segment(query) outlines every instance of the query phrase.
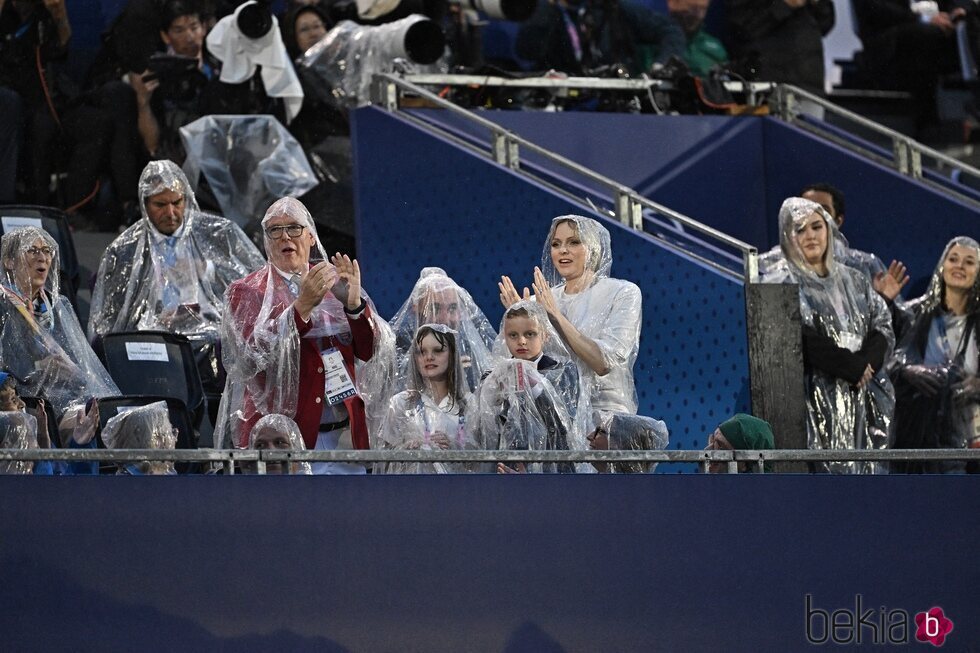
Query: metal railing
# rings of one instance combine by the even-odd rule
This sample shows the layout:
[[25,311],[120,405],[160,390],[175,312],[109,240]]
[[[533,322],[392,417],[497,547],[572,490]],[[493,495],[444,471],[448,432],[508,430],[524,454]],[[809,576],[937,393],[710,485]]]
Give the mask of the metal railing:
[[[923,159],[934,160],[938,169],[947,168],[952,171],[958,171],[961,178],[965,176],[974,179],[980,186],[980,170],[962,161],[920,143],[913,138],[875,122],[835,104],[824,98],[794,86],[779,84],[770,96],[770,109],[772,114],[787,122],[816,133],[852,151],[856,151],[893,168],[902,174],[926,182],[923,170]],[[848,139],[842,139],[831,130],[814,121],[799,119],[807,113],[801,109],[800,100],[821,107],[823,111],[878,136],[890,145],[890,157],[882,157],[880,152],[869,143],[865,146]],[[955,188],[943,185],[944,190],[956,192]],[[971,201],[976,203],[975,197],[965,196]]]
[[[649,209],[682,226],[741,253],[743,268],[741,278],[747,283],[758,281],[758,253],[755,247],[640,195],[637,191],[532,142],[499,125],[449,101],[405,78],[391,74],[374,75],[372,87],[372,101],[389,111],[399,111],[402,92],[427,100],[430,105],[450,112],[490,132],[489,153],[494,162],[527,175],[583,205],[602,212],[588,197],[582,197],[542,180],[522,167],[522,152],[529,152],[585,179],[606,191],[612,199],[613,210],[605,212],[627,227],[645,233],[643,222],[643,209]],[[683,250],[688,254],[726,274],[732,274],[732,270],[694,252]],[[406,118],[426,129],[436,129],[432,123],[405,114]],[[413,79],[432,77],[443,81],[449,76],[414,76]],[[452,138],[458,145],[470,146],[464,140]],[[598,80],[605,82],[635,82],[635,80]],[[568,84],[570,80],[547,80]],[[507,80],[526,82],[530,80]]]
[[511,451],[464,450],[454,451],[387,450],[290,451],[286,450],[214,450],[208,449],[182,450],[29,449],[0,449],[0,461],[42,461],[126,463],[156,461],[196,463],[220,463],[227,474],[235,474],[235,464],[255,466],[256,473],[265,473],[266,464],[329,462],[343,463],[670,463],[725,463],[729,473],[738,473],[738,463],[750,463],[756,472],[763,473],[765,463],[892,462],[980,461],[980,449],[878,450],[736,450],[591,451]]

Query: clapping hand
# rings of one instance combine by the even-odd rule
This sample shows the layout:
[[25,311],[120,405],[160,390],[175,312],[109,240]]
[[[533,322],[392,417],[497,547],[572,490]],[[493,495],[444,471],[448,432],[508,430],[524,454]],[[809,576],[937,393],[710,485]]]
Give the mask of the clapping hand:
[[308,319],[314,307],[320,304],[328,290],[336,279],[337,274],[333,266],[324,260],[309,269],[306,273],[301,275],[300,287],[296,302],[301,315],[304,319]]
[[[500,293],[500,300],[506,310],[522,299],[513,283],[508,276],[502,276],[498,286]],[[523,290],[523,299],[527,300],[531,297],[529,289],[526,286]]]
[[337,299],[344,303],[348,310],[353,311],[361,306],[361,276],[358,261],[338,252],[329,259],[335,267],[338,277],[338,283],[334,284],[331,290]]
[[543,307],[550,317],[555,318],[560,314],[559,309],[553,295],[551,288],[539,267],[534,267],[534,281],[532,285],[536,301]]

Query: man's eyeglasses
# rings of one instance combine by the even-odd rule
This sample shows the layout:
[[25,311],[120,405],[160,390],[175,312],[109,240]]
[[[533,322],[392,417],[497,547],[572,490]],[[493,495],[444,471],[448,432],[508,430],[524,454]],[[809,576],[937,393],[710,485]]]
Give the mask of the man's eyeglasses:
[[265,233],[270,239],[277,240],[282,238],[284,233],[291,238],[295,238],[300,236],[306,228],[306,225],[295,224],[285,225],[269,227],[265,229]]
[[54,252],[53,248],[46,246],[38,248],[39,247],[32,247],[26,250],[28,255],[32,257],[36,257],[40,255],[44,256],[46,258],[52,258]]

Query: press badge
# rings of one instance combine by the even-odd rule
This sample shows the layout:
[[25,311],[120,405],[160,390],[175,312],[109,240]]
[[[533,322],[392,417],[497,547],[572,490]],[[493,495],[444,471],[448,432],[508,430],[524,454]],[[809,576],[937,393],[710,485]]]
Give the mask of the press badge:
[[351,378],[346,369],[342,355],[335,347],[321,352],[321,356],[324,365],[325,381],[325,394],[328,404],[333,405],[341,403],[346,399],[356,395],[357,391]]
[[859,351],[861,348],[864,340],[856,334],[845,332],[840,332],[840,346],[853,353]]

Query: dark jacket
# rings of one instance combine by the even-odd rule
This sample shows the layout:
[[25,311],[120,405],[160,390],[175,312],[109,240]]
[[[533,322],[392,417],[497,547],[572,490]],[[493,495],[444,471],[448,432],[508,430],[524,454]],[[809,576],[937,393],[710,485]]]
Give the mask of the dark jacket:
[[[635,73],[641,66],[640,46],[651,47],[654,51],[654,62],[664,62],[672,56],[682,57],[687,46],[683,32],[669,16],[659,14],[631,0],[613,0],[601,3],[586,2],[579,6],[572,5],[564,10],[560,5],[540,0],[533,16],[521,26],[516,43],[516,51],[520,57],[531,60],[538,69],[553,69],[572,74],[580,74],[585,70],[606,64],[623,63]],[[579,37],[581,58],[577,58],[566,20],[574,26]]]
[[833,0],[809,0],[804,7],[793,9],[782,0],[726,0],[725,6],[731,29],[733,59],[738,59],[741,68],[751,67],[755,69],[757,79],[798,85],[814,92],[822,93],[824,85],[823,37],[832,29],[835,19]]

